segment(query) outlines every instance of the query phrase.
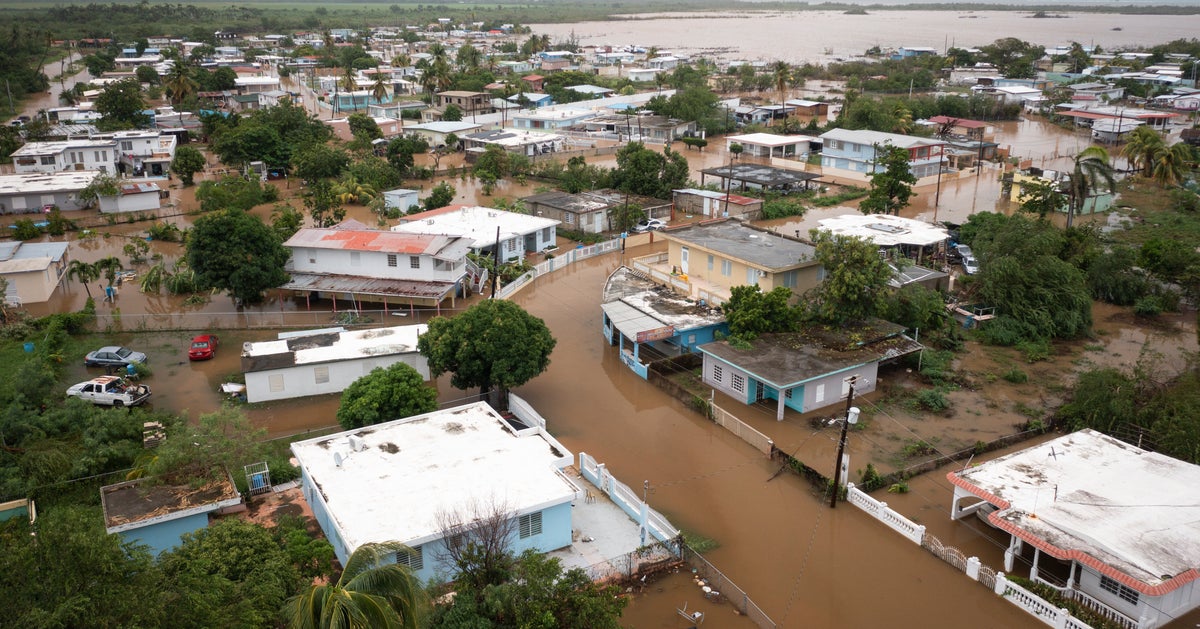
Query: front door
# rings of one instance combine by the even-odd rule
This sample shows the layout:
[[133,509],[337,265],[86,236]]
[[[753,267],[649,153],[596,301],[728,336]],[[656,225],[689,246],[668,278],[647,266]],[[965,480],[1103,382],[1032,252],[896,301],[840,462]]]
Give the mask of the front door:
[[682,274],[687,275],[689,274],[689,251],[687,247],[681,247],[681,270]]

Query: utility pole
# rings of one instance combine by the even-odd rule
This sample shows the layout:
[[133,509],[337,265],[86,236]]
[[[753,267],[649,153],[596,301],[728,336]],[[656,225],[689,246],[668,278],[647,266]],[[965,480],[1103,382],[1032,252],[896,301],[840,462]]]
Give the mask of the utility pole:
[[835,509],[840,486],[840,480],[842,464],[846,443],[848,429],[850,425],[858,421],[859,409],[852,406],[857,376],[852,376],[849,381],[849,392],[847,397],[846,414],[842,424],[832,483],[830,507]]
[[497,228],[494,257],[494,271],[491,280],[491,299],[495,299],[497,290],[498,278],[500,270],[500,249],[501,245],[500,236],[500,227],[498,224]]

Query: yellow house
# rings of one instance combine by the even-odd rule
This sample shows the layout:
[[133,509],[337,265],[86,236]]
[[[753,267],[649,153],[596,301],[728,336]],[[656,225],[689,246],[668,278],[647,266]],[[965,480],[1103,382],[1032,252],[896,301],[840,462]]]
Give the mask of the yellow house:
[[6,294],[2,296],[7,303],[16,304],[40,303],[47,301],[61,282],[69,260],[67,243],[34,243],[6,242],[0,244],[0,274],[7,282]]
[[669,283],[682,290],[685,283],[690,296],[716,304],[729,300],[731,287],[743,285],[758,285],[765,293],[781,286],[792,290],[795,301],[806,291],[818,285],[823,278],[823,270],[815,258],[815,248],[809,243],[733,220],[719,220],[693,224],[687,227],[657,232],[668,241],[667,259],[658,261],[670,270],[672,277]]

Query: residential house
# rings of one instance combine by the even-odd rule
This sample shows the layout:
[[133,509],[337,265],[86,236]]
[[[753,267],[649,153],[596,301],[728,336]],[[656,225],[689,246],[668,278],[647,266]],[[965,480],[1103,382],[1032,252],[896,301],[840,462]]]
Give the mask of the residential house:
[[673,191],[673,198],[676,211],[683,214],[716,218],[735,218],[745,220],[757,220],[760,216],[763,203],[763,199],[709,190],[688,188]]
[[129,212],[158,210],[161,206],[161,199],[164,191],[155,183],[123,183],[118,186],[118,191],[116,195],[102,195],[97,198],[100,212],[105,214]]
[[658,75],[666,72],[664,70],[651,68],[627,68],[624,75],[631,81],[636,83],[653,82]]
[[622,362],[644,379],[648,377],[649,362],[695,352],[698,346],[713,341],[718,333],[728,333],[728,327],[723,314],[716,308],[680,295],[673,288],[658,283],[642,273],[622,265],[608,277],[602,296],[602,330],[606,343],[617,347]]
[[473,252],[493,256],[496,244],[501,246],[500,259],[505,262],[521,258],[528,253],[539,253],[547,248],[556,246],[556,227],[560,221],[547,218],[522,214],[486,207],[460,205],[453,205],[401,217],[400,222],[391,228],[392,232],[400,234],[431,235],[436,234],[462,238]]
[[750,134],[731,135],[726,137],[726,148],[736,143],[743,147],[743,156],[788,158],[802,160],[806,160],[810,152],[812,144],[816,139],[808,136],[796,135],[780,135],[768,133],[752,133]]
[[178,141],[175,135],[157,130],[132,130],[128,131],[119,131],[97,137],[111,137],[115,143],[118,156],[117,167],[120,172],[133,176],[164,177],[168,175],[175,153]]
[[599,114],[581,122],[582,130],[593,133],[617,134],[622,139],[633,141],[646,140],[658,142],[668,142],[696,134],[697,127],[695,121],[685,121],[652,114],[627,115],[614,113],[615,114]]
[[550,133],[523,131],[502,130],[479,131],[461,137],[460,141],[466,152],[466,160],[471,163],[490,146],[497,146],[508,152],[532,157],[542,155],[550,155],[563,151],[566,145],[567,138],[561,135]]
[[293,253],[286,269],[292,278],[280,288],[318,296],[323,293],[336,296],[349,294],[356,302],[361,299],[382,300],[386,309],[390,304],[438,306],[448,297],[453,301],[466,274],[466,256],[471,240],[452,235],[401,233],[368,229],[360,223],[348,221],[334,228],[303,228],[283,244]]
[[932,47],[910,46],[900,47],[895,54],[892,55],[892,59],[898,60],[912,57],[931,56],[936,56],[938,53],[938,49]]
[[579,84],[581,85],[566,86],[564,89],[588,96],[593,99],[606,97],[614,93],[614,89],[587,84]]
[[644,65],[648,68],[659,70],[672,70],[679,66],[683,60],[677,57],[670,55],[665,55],[652,58],[646,60]]
[[452,104],[462,111],[464,117],[479,114],[491,114],[493,110],[490,104],[491,95],[485,92],[454,90],[436,93],[437,105],[442,111]]
[[244,76],[235,79],[235,87],[239,94],[258,94],[280,90],[280,78],[271,76]]
[[110,138],[78,139],[49,142],[28,142],[11,154],[15,173],[51,173],[71,170],[78,171],[97,171],[110,174],[116,173],[119,159],[116,142]]
[[404,126],[404,133],[416,135],[422,137],[434,148],[446,145],[446,138],[451,134],[461,137],[470,132],[480,129],[482,125],[466,121],[436,121]]
[[793,109],[793,116],[810,120],[814,119],[819,121],[828,118],[829,110],[829,103],[820,101],[815,101],[803,99],[790,99],[785,101],[784,105]]
[[183,536],[207,527],[211,513],[237,509],[244,501],[230,476],[197,488],[190,485],[153,484],[144,479],[123,482],[102,487],[100,491],[105,529],[108,534],[119,534],[125,542],[145,545],[152,554],[156,556],[179,545]]
[[866,215],[854,213],[819,220],[820,229],[838,235],[856,237],[872,243],[881,249],[899,248],[904,256],[921,262],[924,253],[935,251],[950,240],[950,234],[945,228],[924,221],[887,214],[878,214]]
[[550,94],[527,92],[521,92],[512,96],[508,97],[508,101],[522,106],[528,108],[539,108],[549,106],[554,104],[553,98]]
[[101,172],[94,170],[70,170],[61,172],[28,172],[0,175],[0,215],[15,214],[42,213],[47,206],[55,206],[64,211],[80,210],[85,206],[79,199],[78,194],[91,184]]
[[698,349],[703,355],[702,376],[704,383],[748,405],[767,400],[775,400],[776,419],[782,421],[786,407],[802,413],[824,408],[843,402],[852,383],[857,395],[875,390],[879,365],[923,349],[919,343],[904,335],[904,326],[876,319],[859,324],[829,328],[815,327],[801,332],[760,335],[749,348],[735,347],[725,340],[701,345]]
[[567,129],[575,127],[585,120],[595,117],[597,113],[592,109],[550,108],[543,108],[536,110],[515,112],[511,117],[512,127],[518,129],[547,130]]
[[1004,571],[1016,570],[1018,558],[1029,565],[1029,579],[1048,584],[1074,602],[1099,613],[1117,626],[1142,629],[1165,626],[1200,605],[1200,520],[1196,516],[1196,488],[1200,483],[1200,466],[1152,452],[1086,428],[1019,451],[946,474],[954,489],[950,515],[955,521],[973,515],[1010,536],[1004,556]]
[[[1070,173],[1032,167],[1024,171],[1020,171],[1012,173],[1012,182],[1009,200],[1015,204],[1023,203],[1031,192],[1033,186],[1042,184],[1049,185],[1062,192],[1068,189]],[[1101,190],[1091,190],[1081,206],[1075,210],[1077,214],[1088,214],[1107,211],[1115,201],[1117,196],[1113,191]],[[1056,211],[1066,213],[1069,208],[1068,200],[1065,193],[1061,207]]]
[[672,208],[671,204],[662,200],[638,195],[631,195],[617,190],[604,189],[573,194],[553,191],[522,198],[531,214],[542,216],[560,221],[566,229],[588,233],[602,233],[612,229],[612,211],[626,204],[636,205],[650,218],[670,217]]
[[0,241],[0,276],[7,281],[7,288],[3,297],[5,302],[11,304],[46,303],[62,282],[69,262],[69,244],[65,242],[41,242]]
[[732,286],[758,285],[765,293],[780,286],[790,289],[796,298],[819,283],[824,273],[815,257],[815,248],[806,242],[730,219],[721,219],[660,231],[657,235],[668,241],[668,251],[664,254],[655,254],[636,260],[633,268],[647,272],[656,270],[669,271],[678,287],[690,296],[712,304],[722,304],[729,299]]
[[543,89],[545,77],[535,74],[531,74],[521,77],[521,81],[527,89],[533,92],[541,92]]
[[994,133],[990,125],[985,122],[940,115],[929,118],[929,122],[935,125],[935,135],[945,134],[962,136],[971,140],[982,141],[994,139]]
[[738,163],[701,170],[701,186],[706,185],[707,177],[716,177],[719,181],[719,187],[723,190],[729,190],[736,185],[739,190],[769,190],[786,194],[790,192],[809,189],[811,183],[820,179],[820,174],[749,163]]
[[988,96],[1004,104],[1017,104],[1027,108],[1033,106],[1040,105],[1045,99],[1042,90],[1032,87],[1017,85],[998,85],[984,86],[978,85],[971,88],[973,92]]
[[498,72],[510,74],[519,74],[531,71],[534,67],[529,61],[523,60],[505,60],[497,63]]
[[413,368],[427,381],[431,378],[427,359],[417,351],[417,340],[428,328],[423,324],[350,331],[342,329],[316,330],[299,333],[281,333],[279,340],[243,343],[241,367],[245,377],[247,401],[251,403],[342,392],[354,382],[378,368],[385,369],[401,361]]
[[1124,88],[1122,87],[1100,82],[1073,83],[1066,87],[1072,91],[1071,103],[1080,104],[1103,104],[1122,99],[1124,95]]
[[518,553],[531,549],[544,553],[572,544],[572,502],[584,495],[561,470],[571,464],[574,456],[541,426],[528,426],[507,420],[483,402],[475,403],[293,443],[291,448],[301,470],[301,490],[320,526],[342,564],[362,544],[400,541],[408,548],[387,559],[406,565],[420,582],[449,580],[454,570],[445,553],[447,520],[472,517],[477,509],[494,507],[512,515],[512,534],[507,548]]
[[770,125],[776,121],[788,119],[794,112],[794,108],[784,105],[739,105],[732,110],[736,121],[742,124],[749,124]]
[[832,175],[863,179],[870,173],[883,171],[887,167],[879,162],[877,146],[890,145],[904,149],[908,154],[910,172],[918,179],[936,175],[940,172],[943,159],[944,141],[912,136],[867,130],[834,129],[821,135],[823,142],[821,160],[823,172]]

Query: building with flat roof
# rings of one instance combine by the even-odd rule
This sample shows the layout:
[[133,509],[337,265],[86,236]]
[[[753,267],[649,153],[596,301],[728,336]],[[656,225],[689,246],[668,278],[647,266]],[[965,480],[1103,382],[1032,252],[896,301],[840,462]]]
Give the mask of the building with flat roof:
[[501,247],[500,256],[503,261],[518,259],[529,253],[537,253],[556,245],[556,228],[560,221],[543,217],[516,213],[487,207],[461,205],[452,205],[446,207],[401,217],[400,222],[391,228],[392,232],[402,234],[446,235],[465,239],[472,251],[478,254],[492,255],[497,244]]
[[884,171],[886,166],[880,163],[877,154],[877,147],[886,146],[899,147],[908,153],[910,171],[917,179],[937,175],[944,159],[943,152],[945,141],[898,134],[867,130],[834,129],[821,135],[823,143],[821,158],[822,170],[828,174],[865,180],[870,173]]
[[779,168],[760,164],[736,163],[701,170],[701,186],[705,185],[708,177],[716,177],[719,181],[719,187],[723,190],[768,190],[785,193],[809,189],[811,182],[819,180],[821,175],[804,171]]
[[807,158],[811,145],[815,138],[799,135],[780,135],[768,133],[753,133],[749,134],[731,135],[726,137],[726,148],[736,143],[742,146],[746,155],[762,157],[783,157],[803,160]]
[[179,545],[182,536],[208,526],[210,514],[224,509],[237,507],[243,500],[232,479],[227,476],[219,480],[210,482],[199,488],[187,484],[181,485],[152,484],[140,479],[102,487],[100,491],[106,533],[120,535],[125,541],[145,545],[156,556]]
[[723,192],[701,189],[687,189],[673,190],[673,197],[676,210],[686,215],[696,215],[714,218],[740,218],[746,220],[754,220],[759,218],[763,204],[762,199]]
[[301,470],[302,492],[340,561],[344,563],[356,548],[368,543],[403,542],[412,550],[398,553],[393,559],[408,566],[420,581],[450,579],[453,567],[446,558],[445,537],[447,521],[470,516],[475,509],[494,506],[514,519],[510,547],[516,554],[530,548],[544,553],[572,544],[572,501],[583,494],[563,473],[574,457],[541,426],[529,426],[506,419],[482,401],[295,443],[290,446]]
[[42,213],[44,207],[49,205],[56,206],[65,211],[78,210],[85,206],[77,197],[101,172],[96,170],[71,170],[58,172],[43,172],[39,171],[0,175],[0,214],[15,214]]
[[0,245],[0,274],[8,283],[3,299],[9,304],[41,303],[47,301],[61,283],[69,263],[69,242],[34,242],[2,241]]
[[1145,628],[1160,627],[1200,606],[1200,511],[1196,489],[1200,484],[1200,466],[1142,449],[1087,428],[947,475],[954,488],[950,517],[956,520],[974,514],[1011,536],[1004,558],[1005,571],[1013,571],[1016,557],[1031,560],[1030,578],[1062,590],[1064,577],[1071,598],[1125,627]]
[[426,380],[431,379],[427,359],[417,351],[417,340],[428,328],[423,324],[352,331],[338,330],[315,330],[302,335],[290,334],[277,340],[244,343],[241,356],[241,365],[245,378],[247,402],[257,402],[342,392],[356,380],[378,368],[386,368],[398,362],[403,362],[414,368]]

